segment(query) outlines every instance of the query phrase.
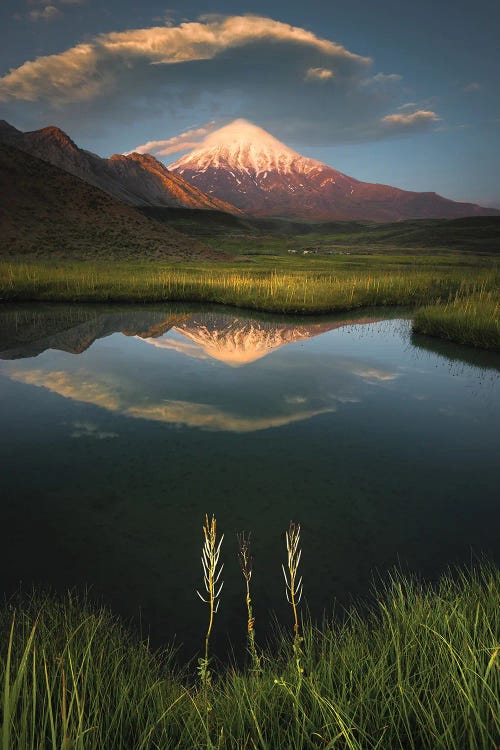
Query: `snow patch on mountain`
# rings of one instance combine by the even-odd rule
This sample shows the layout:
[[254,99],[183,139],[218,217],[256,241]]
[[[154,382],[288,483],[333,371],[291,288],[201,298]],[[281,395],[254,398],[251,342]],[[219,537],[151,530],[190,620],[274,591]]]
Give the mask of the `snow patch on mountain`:
[[238,119],[209,135],[205,140],[202,147],[196,149],[172,164],[169,168],[181,174],[186,170],[192,170],[202,174],[210,168],[224,169],[234,176],[234,171],[257,177],[261,175],[265,178],[270,173],[286,174],[293,173],[308,173],[322,166],[321,162],[306,158],[282,143],[265,130],[243,119]]

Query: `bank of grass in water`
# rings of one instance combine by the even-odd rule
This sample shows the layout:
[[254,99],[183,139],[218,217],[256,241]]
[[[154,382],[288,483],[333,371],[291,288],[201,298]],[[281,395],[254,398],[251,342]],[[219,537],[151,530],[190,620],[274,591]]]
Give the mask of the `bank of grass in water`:
[[465,270],[446,266],[430,267],[426,265],[388,268],[376,263],[366,268],[347,264],[319,263],[303,267],[284,260],[274,267],[264,260],[256,264],[159,266],[150,264],[112,264],[72,263],[56,267],[40,263],[24,264],[0,263],[0,297],[4,300],[122,302],[148,302],[181,301],[220,303],[271,312],[313,314],[377,305],[418,305],[499,288],[498,272],[495,267]]
[[106,749],[203,748],[276,750],[306,748],[365,750],[407,748],[417,750],[491,750],[500,744],[500,612],[499,608],[500,574],[495,567],[485,566],[475,571],[445,575],[434,589],[397,575],[378,591],[376,607],[369,614],[354,609],[342,622],[324,621],[320,628],[305,623],[303,647],[304,676],[298,677],[290,635],[281,634],[275,645],[263,655],[260,672],[230,667],[215,668],[211,686],[200,687],[193,664],[179,672],[172,651],[152,652],[147,643],[136,641],[110,613],[69,595],[62,600],[37,596],[15,608],[3,606],[0,616],[1,649],[0,666],[0,747],[4,750]]
[[465,298],[457,298],[443,304],[431,305],[418,310],[414,319],[413,328],[415,332],[440,338],[480,348],[500,351],[500,294],[489,293],[475,294]]

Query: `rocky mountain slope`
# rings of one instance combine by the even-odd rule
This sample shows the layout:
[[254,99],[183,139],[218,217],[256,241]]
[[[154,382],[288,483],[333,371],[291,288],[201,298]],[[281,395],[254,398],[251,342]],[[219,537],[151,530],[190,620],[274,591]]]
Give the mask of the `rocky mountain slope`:
[[500,215],[500,211],[484,208],[473,204],[454,202],[432,192],[418,193],[378,184],[365,183],[348,176],[321,162],[302,156],[285,145],[264,130],[244,120],[238,120],[211,134],[203,146],[194,150],[171,165],[169,169],[207,193],[233,204],[245,212],[257,216],[290,217],[318,221],[337,220],[367,220],[384,222],[423,218],[456,218],[465,216]]
[[117,198],[132,205],[182,207],[198,209],[214,209],[227,212],[239,213],[238,209],[215,197],[207,195],[178,175],[172,173],[160,162],[152,156],[135,153],[126,156],[117,154],[106,160],[77,146],[68,135],[58,128],[53,126],[30,132],[21,132],[5,121],[0,121],[0,142],[6,143],[57,166]]

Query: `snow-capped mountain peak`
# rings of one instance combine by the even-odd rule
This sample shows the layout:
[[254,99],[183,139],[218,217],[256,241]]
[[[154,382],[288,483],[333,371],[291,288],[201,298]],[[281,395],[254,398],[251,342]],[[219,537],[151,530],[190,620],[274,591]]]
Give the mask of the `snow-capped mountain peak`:
[[259,127],[243,119],[239,119],[207,136],[202,144],[170,166],[171,170],[209,195],[225,201],[245,212],[255,216],[270,216],[319,221],[346,220],[395,221],[417,218],[455,218],[463,216],[492,214],[496,211],[471,204],[456,203],[433,193],[417,193],[375,183],[365,183],[340,172],[327,164],[302,156]]
[[317,167],[320,163],[302,156],[278,140],[268,132],[244,119],[238,119],[209,135],[201,146],[172,164],[170,168],[181,174],[185,169],[203,172],[210,168],[231,170],[257,176],[271,172],[282,174],[293,172],[308,172]]

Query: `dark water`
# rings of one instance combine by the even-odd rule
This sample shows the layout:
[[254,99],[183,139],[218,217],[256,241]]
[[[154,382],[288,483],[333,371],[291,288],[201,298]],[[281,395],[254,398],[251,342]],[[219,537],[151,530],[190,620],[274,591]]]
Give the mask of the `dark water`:
[[204,512],[215,513],[224,532],[225,590],[217,622],[217,649],[226,651],[229,637],[237,644],[245,626],[243,582],[236,563],[236,530],[252,530],[254,543],[254,595],[258,634],[266,631],[272,609],[285,624],[289,620],[279,565],[284,558],[284,532],[290,518],[302,524],[304,592],[313,615],[368,593],[374,575],[396,564],[434,580],[446,566],[485,554],[500,562],[498,484],[499,475],[500,357],[412,336],[409,319],[376,311],[313,320],[250,315],[228,309],[175,307],[4,306],[0,311],[1,502],[0,591],[7,593],[35,582],[61,589],[87,585],[119,614],[139,620],[157,642],[177,637],[190,655],[199,647],[207,613],[194,592],[201,584],[200,553]]

